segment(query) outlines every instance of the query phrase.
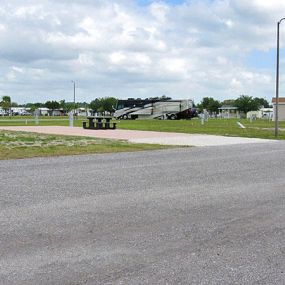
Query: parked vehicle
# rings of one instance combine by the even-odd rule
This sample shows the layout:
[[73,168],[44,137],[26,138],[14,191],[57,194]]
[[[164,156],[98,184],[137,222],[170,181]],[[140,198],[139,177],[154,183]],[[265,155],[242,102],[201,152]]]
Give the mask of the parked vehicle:
[[181,119],[190,119],[198,115],[195,108],[193,108],[193,102],[191,99],[179,100],[165,99],[167,100],[155,99],[154,100],[148,99],[143,100],[141,99],[136,99],[130,98],[127,100],[118,100],[117,109],[114,114],[115,119],[168,119],[172,120]]
[[30,111],[30,108],[22,107],[12,107],[11,110],[11,115],[14,116],[29,116],[32,114],[28,111]]
[[21,114],[19,115],[24,116],[31,116],[31,113],[27,111],[23,111],[19,113]]
[[7,110],[0,109],[0,116],[9,116],[9,111]]

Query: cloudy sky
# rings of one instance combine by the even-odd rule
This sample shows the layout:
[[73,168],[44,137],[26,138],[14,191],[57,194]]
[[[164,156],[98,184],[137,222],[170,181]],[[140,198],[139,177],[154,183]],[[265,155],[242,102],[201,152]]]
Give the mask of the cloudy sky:
[[[275,92],[276,22],[285,16],[285,0],[166,0],[162,1],[136,0],[0,0],[0,96],[9,95],[14,102],[22,103],[64,99],[68,101],[73,101],[73,87],[71,80],[76,82],[76,101],[90,101],[97,97],[113,96],[118,98],[139,97],[143,98],[165,95],[175,98],[193,98],[197,103],[206,95],[220,100],[235,98],[243,94],[271,99]],[[281,48],[280,53],[281,60],[280,71],[281,77],[280,96],[285,96],[285,54],[285,49]],[[280,41],[283,48],[285,41],[285,20],[281,26]]]

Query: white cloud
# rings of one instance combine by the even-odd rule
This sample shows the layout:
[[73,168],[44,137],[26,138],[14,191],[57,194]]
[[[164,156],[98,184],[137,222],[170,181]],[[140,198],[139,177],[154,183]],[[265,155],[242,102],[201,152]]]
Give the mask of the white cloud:
[[165,4],[161,3],[160,3],[154,2],[156,3],[151,4],[150,9],[152,17],[153,15],[159,22],[160,23],[165,23],[167,20],[167,14],[169,13],[170,9],[170,7]]
[[6,27],[2,24],[0,24],[0,33],[3,32],[7,31],[6,30]]
[[110,59],[111,63],[116,64],[116,65],[119,64],[123,63],[126,59],[126,56],[121,52],[114,52],[110,55]]
[[187,73],[187,66],[186,61],[182,58],[166,58],[161,60],[161,67],[166,71],[170,73],[184,75],[188,74]]
[[41,11],[41,7],[39,6],[30,5],[28,6],[21,6],[16,8],[14,14],[16,16],[22,18],[27,18],[31,16],[39,15]]
[[[270,67],[261,69],[246,63],[247,54],[257,50],[265,52],[275,50],[276,40],[276,24],[285,9],[284,0],[261,1],[257,0],[251,1],[241,0],[187,1],[180,5],[169,5],[164,1],[154,1],[148,6],[139,7],[134,0],[108,1],[92,0],[76,1],[36,1],[4,0],[0,8],[0,76],[0,95],[9,94],[17,101],[43,101],[50,99],[64,99],[70,87],[70,79],[76,80],[83,101],[91,101],[96,96],[142,97],[158,96],[164,94],[177,98],[193,98],[198,101],[205,96],[211,96],[218,99],[235,98],[242,92],[250,95],[270,98],[274,92],[274,71]],[[285,23],[281,30],[281,46],[285,44]],[[281,70],[285,57],[281,54]]]
[[80,65],[88,67],[89,66],[94,66],[95,64],[95,58],[93,54],[91,53],[80,53],[78,57],[78,61]]

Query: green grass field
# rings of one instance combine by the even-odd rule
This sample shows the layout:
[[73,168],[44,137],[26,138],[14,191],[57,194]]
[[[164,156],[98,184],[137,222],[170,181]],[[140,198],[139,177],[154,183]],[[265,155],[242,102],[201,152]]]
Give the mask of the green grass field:
[[[135,120],[137,121],[121,121],[117,126],[122,129],[143,130],[157,131],[176,132],[198,134],[207,134],[229,136],[235,136],[246,137],[259,138],[274,139],[274,123],[267,120],[257,120],[251,123],[245,119],[241,120],[233,119],[210,119],[202,125],[200,119],[194,119],[190,120],[170,121],[159,120],[145,121]],[[279,139],[285,139],[285,131],[280,131]],[[242,123],[247,129],[241,129],[237,124],[238,121]],[[280,123],[280,128],[285,128],[285,122]]]
[[[250,121],[245,119],[237,120],[239,119],[210,119],[203,126],[198,118],[190,120],[181,120],[177,121],[161,120],[122,120],[117,122],[117,126],[119,129],[142,130],[159,131],[204,134],[211,134],[229,136],[237,136],[246,137],[263,138],[274,139],[274,122],[266,120],[257,120],[250,123]],[[18,125],[35,125],[35,120],[31,117],[11,117],[13,118],[2,117],[0,120],[0,126],[7,125],[15,126]],[[39,125],[55,125],[68,126],[69,122],[67,117],[41,117],[40,120]],[[285,122],[280,122],[280,132],[279,139],[285,139]],[[83,118],[77,118],[74,122],[75,126],[81,127],[84,120]],[[236,124],[239,120],[247,129],[242,129]]]
[[[123,141],[118,141],[102,139],[62,136],[36,134],[30,133],[16,132],[0,131],[0,159],[24,158],[28,157],[70,155],[94,153],[103,153],[127,151],[149,150],[154,149],[166,148],[166,146],[143,144],[133,144]],[[210,119],[202,125],[200,119],[193,119],[191,120],[181,120],[177,121],[161,120],[125,120],[117,121],[117,126],[119,129],[140,130],[175,132],[194,134],[206,134],[260,138],[269,139],[274,139],[274,122],[266,120],[258,120],[251,122],[245,119],[240,120],[234,119]],[[31,117],[0,117],[0,126],[18,126],[22,125],[35,126],[35,120]],[[68,117],[40,117],[39,125],[46,125],[68,126],[69,122]],[[279,122],[280,130],[278,139],[285,139],[285,122]],[[82,127],[83,118],[77,118],[74,122],[75,126]],[[242,129],[236,124],[239,120],[246,128]]]
[[55,135],[49,135],[21,132],[0,131],[0,160],[7,159],[13,159],[33,157],[53,156],[86,154],[95,153],[108,153],[115,152],[138,151],[168,148],[165,146],[146,144],[132,144],[125,141],[102,139],[86,137],[59,136]]

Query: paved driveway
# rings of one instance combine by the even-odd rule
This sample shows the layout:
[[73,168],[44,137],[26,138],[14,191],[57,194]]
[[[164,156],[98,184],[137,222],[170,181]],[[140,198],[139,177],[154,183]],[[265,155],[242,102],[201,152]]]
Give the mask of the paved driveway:
[[[7,130],[24,131],[51,134],[67,135],[84,136],[88,136],[101,138],[118,139],[127,140],[134,143],[151,143],[169,145],[201,146],[234,145],[232,144],[264,143],[269,142],[270,140],[252,138],[232,137],[210,135],[188,134],[165,132],[142,131],[128,130],[122,130],[118,129],[114,130],[89,130],[78,127],[52,126],[26,126],[6,127],[0,126],[0,130]],[[274,142],[274,139],[270,141]]]
[[285,142],[198,148],[171,149],[160,151],[29,159],[5,161],[0,161],[0,285],[89,284],[239,284],[284,284],[285,278],[285,190]]

